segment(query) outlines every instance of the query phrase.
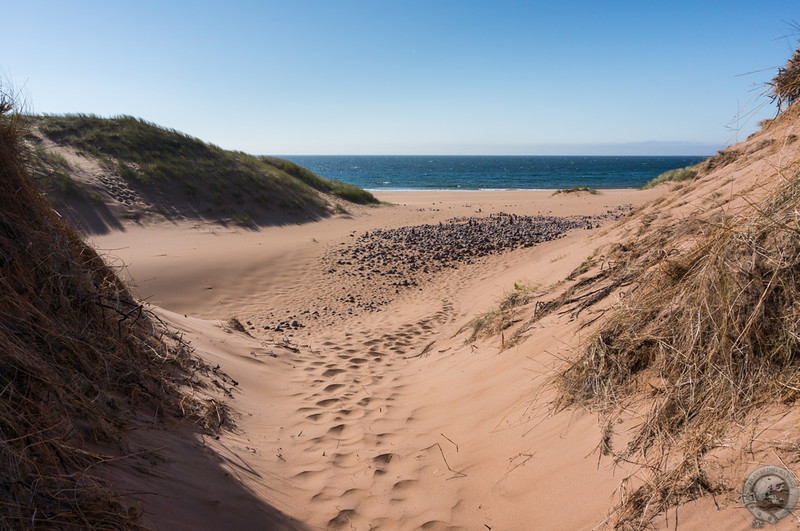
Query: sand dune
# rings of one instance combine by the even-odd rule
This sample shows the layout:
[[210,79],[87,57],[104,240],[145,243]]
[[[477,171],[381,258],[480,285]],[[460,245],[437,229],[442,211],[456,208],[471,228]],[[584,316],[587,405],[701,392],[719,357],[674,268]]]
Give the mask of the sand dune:
[[[388,529],[494,528],[505,529],[589,527],[603,518],[619,480],[610,460],[598,463],[599,424],[593,415],[571,411],[553,415],[550,407],[551,391],[542,385],[559,355],[583,337],[577,321],[539,330],[525,345],[501,351],[502,337],[466,343],[467,332],[458,332],[474,315],[491,310],[516,282],[545,286],[556,283],[594,251],[599,229],[570,231],[564,238],[500,255],[485,257],[478,263],[444,271],[416,286],[402,289],[376,311],[341,304],[342,297],[369,293],[372,285],[324,273],[326,253],[353,241],[352,234],[379,228],[435,223],[454,217],[498,213],[571,215],[601,213],[624,204],[638,205],[659,195],[660,191],[607,191],[600,195],[553,196],[551,192],[430,194],[424,193],[386,194],[396,206],[360,210],[351,218],[251,232],[166,225],[113,233],[92,240],[95,246],[122,261],[138,295],[163,308],[161,317],[183,332],[209,364],[219,364],[238,384],[231,404],[236,413],[237,429],[205,444],[219,456],[225,468],[257,496],[311,528],[335,527],[366,529],[378,525]],[[304,326],[275,332],[273,323],[289,316]],[[230,330],[224,321],[235,315],[254,337]],[[565,510],[564,493],[582,502]],[[149,523],[160,528],[158,514]],[[321,310],[341,307],[335,315]]]
[[[258,231],[224,229],[213,225],[167,224],[127,228],[90,239],[112,263],[122,265],[138,296],[150,302],[162,318],[182,333],[211,366],[218,365],[237,385],[228,387],[236,428],[193,444],[214,456],[221,468],[252,497],[230,496],[222,489],[199,492],[191,486],[216,481],[208,470],[181,468],[181,480],[162,484],[183,512],[211,505],[218,518],[230,511],[258,520],[258,499],[283,513],[254,524],[243,517],[242,528],[443,529],[592,529],[614,520],[610,509],[645,480],[638,466],[614,459],[613,451],[625,448],[642,416],[634,407],[606,426],[599,416],[577,408],[555,411],[552,375],[590,336],[611,306],[627,294],[624,287],[614,287],[590,304],[575,303],[533,320],[539,303],[556,297],[607,266],[609,245],[664,231],[678,224],[686,228],[686,241],[672,240],[677,249],[701,236],[704,220],[713,222],[721,213],[744,209],[770,188],[777,174],[797,161],[788,138],[792,125],[736,147],[699,179],[645,191],[607,190],[598,195],[533,192],[386,193],[379,196],[394,206],[352,208],[352,215],[307,224],[264,228]],[[412,283],[399,283],[385,270],[340,264],[367,240],[359,237],[374,230],[443,223],[452,218],[515,215],[589,216],[613,212],[622,205],[637,207],[633,215],[619,222],[606,221],[530,247],[465,260],[456,267],[416,268]],[[658,526],[705,527],[746,528],[752,519],[733,488],[720,495],[685,504],[652,523]],[[732,485],[775,450],[774,444],[748,440],[751,456],[743,459],[743,430],[729,446],[735,455],[713,454],[721,478]],[[494,312],[509,293],[530,296],[521,307],[504,312],[505,325],[487,335],[475,330],[473,319]],[[147,525],[168,529],[181,523],[142,498]],[[764,431],[786,439],[793,421],[785,418]],[[236,331],[228,319],[236,317],[246,332]],[[127,470],[127,481],[137,484],[136,470]]]

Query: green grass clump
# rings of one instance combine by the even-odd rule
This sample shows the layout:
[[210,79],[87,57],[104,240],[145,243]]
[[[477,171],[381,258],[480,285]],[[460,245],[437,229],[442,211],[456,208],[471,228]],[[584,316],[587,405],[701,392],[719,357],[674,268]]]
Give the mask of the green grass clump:
[[61,155],[48,150],[39,144],[35,144],[31,148],[26,150],[26,160],[28,170],[39,188],[46,193],[53,203],[58,204],[67,199],[84,199],[87,195],[82,186],[71,177],[72,168],[66,159]]
[[661,174],[645,184],[641,189],[648,189],[665,182],[672,181],[677,182],[696,178],[698,165],[694,165],[686,167],[667,171]]
[[[497,308],[477,316],[460,330],[459,333],[471,329],[467,342],[473,342],[482,337],[489,337],[499,334],[519,322],[515,310],[530,303],[536,296],[539,290],[539,286],[518,282],[514,282],[514,291],[504,296]],[[503,337],[503,348],[509,347],[517,343],[521,337],[515,334],[510,337],[508,342]]]
[[599,193],[597,189],[586,187],[588,186],[577,186],[566,189],[561,189],[556,191],[553,195],[564,193],[569,193],[586,192],[594,195]]
[[377,204],[380,202],[371,193],[358,187],[338,181],[324,178],[290,161],[274,157],[261,157],[262,160],[282,170],[288,174],[300,180],[316,190],[333,195],[354,203],[361,204]]
[[142,182],[144,185],[147,182],[137,171],[128,164],[122,161],[117,161],[116,169],[120,176],[128,180],[134,180]]
[[534,299],[540,285],[535,285],[519,282],[514,282],[514,290],[504,298],[499,307],[501,311],[507,311],[527,304]]
[[334,208],[334,212],[337,214],[345,216],[349,216],[352,214],[340,203],[335,203]]

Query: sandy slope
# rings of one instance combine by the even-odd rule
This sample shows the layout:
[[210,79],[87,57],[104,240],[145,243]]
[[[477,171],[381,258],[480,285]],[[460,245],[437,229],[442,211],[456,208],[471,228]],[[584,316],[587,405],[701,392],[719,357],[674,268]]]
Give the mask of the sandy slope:
[[[134,227],[93,239],[95,245],[125,263],[138,295],[163,308],[162,317],[184,332],[205,359],[222,367],[238,383],[232,403],[238,417],[236,431],[205,443],[219,456],[224,467],[258,497],[312,528],[336,527],[366,529],[379,525],[386,529],[445,528],[542,529],[590,527],[603,519],[621,473],[597,455],[600,428],[594,415],[571,411],[553,415],[549,407],[550,391],[542,385],[557,357],[581,340],[578,321],[541,327],[525,344],[500,352],[501,337],[469,344],[459,329],[477,314],[491,310],[515,282],[545,286],[560,280],[600,244],[596,230],[575,230],[562,239],[486,259],[477,264],[443,272],[417,287],[404,289],[378,311],[324,314],[313,320],[303,311],[336,306],[342,291],[364,293],[371,288],[323,272],[326,252],[352,241],[352,232],[441,221],[456,216],[507,212],[521,214],[549,213],[560,215],[600,213],[621,204],[640,204],[662,192],[608,191],[600,195],[552,195],[548,192],[467,192],[448,194],[410,193],[385,195],[395,206],[360,210],[352,217],[258,231],[227,231],[221,228],[177,226]],[[281,332],[263,329],[285,315],[298,318],[305,327]],[[250,324],[254,338],[228,330],[221,321],[233,315]],[[174,495],[190,508],[198,494],[186,491]],[[156,513],[149,522],[160,528],[164,523]],[[197,470],[195,481],[205,482],[206,471]],[[235,503],[220,496],[218,504]]]
[[[753,183],[782,165],[786,144],[773,139],[770,144],[746,144],[728,167],[690,184],[669,185],[650,191],[606,191],[599,195],[552,195],[548,192],[397,193],[380,196],[396,206],[354,209],[353,216],[303,225],[234,231],[211,226],[133,226],[92,239],[94,244],[125,267],[138,295],[158,306],[164,319],[183,332],[206,360],[218,365],[239,383],[232,391],[237,427],[217,440],[208,437],[201,445],[249,494],[295,519],[283,525],[353,529],[590,529],[602,524],[618,497],[621,482],[636,470],[600,454],[602,435],[597,416],[576,409],[553,413],[548,377],[594,328],[589,325],[624,292],[617,292],[578,316],[555,313],[534,324],[524,342],[504,350],[505,334],[472,341],[462,327],[475,316],[493,309],[516,282],[555,294],[566,276],[603,245],[632,238],[644,227],[657,227],[747,204],[738,194],[759,195]],[[328,274],[331,258],[366,230],[438,222],[457,216],[484,216],[495,213],[572,215],[601,213],[623,204],[640,205],[656,200],[636,215],[636,221],[570,232],[567,237],[422,278],[419,285],[387,292],[379,279]],[[183,470],[181,480],[165,484],[176,507],[191,515],[192,507],[213,505],[218,520],[205,519],[211,529],[229,511],[252,516],[253,499],[218,489],[199,493],[188,486],[215,480],[206,469]],[[726,528],[748,528],[752,516],[732,497],[700,501],[681,509],[682,528],[709,527],[709,518]],[[155,528],[171,528],[181,520],[155,509],[146,519]],[[613,428],[612,447],[624,448],[634,416]],[[224,321],[236,315],[253,337],[231,330]],[[279,515],[255,525],[240,523],[237,527],[269,529],[278,525]],[[302,326],[274,331],[277,322],[295,320]],[[739,459],[735,474],[746,472],[755,463]],[[372,297],[382,302],[376,306],[347,303]],[[675,513],[657,524],[674,527]]]

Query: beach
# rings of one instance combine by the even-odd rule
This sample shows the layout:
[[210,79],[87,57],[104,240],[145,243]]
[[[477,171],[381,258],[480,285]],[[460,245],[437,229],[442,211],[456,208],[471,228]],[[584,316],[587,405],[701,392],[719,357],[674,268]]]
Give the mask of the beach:
[[[178,340],[203,361],[207,385],[183,390],[209,404],[224,429],[204,433],[188,425],[139,427],[130,434],[133,454],[106,468],[107,477],[141,513],[142,522],[155,528],[346,529],[592,529],[623,517],[618,509],[652,485],[647,462],[625,458],[649,414],[650,399],[633,400],[620,410],[575,406],[557,378],[598,335],[607,318],[636,288],[646,288],[646,269],[692,244],[721,218],[747,211],[765,193],[775,167],[786,167],[781,144],[754,139],[732,158],[727,152],[712,160],[701,179],[643,190],[625,189],[558,193],[546,191],[379,192],[380,205],[347,205],[330,218],[254,228],[199,221],[124,222],[124,229],[86,238]],[[773,442],[791,439],[797,416],[777,412],[731,431],[732,443],[720,444],[704,458],[703,479],[710,485],[736,485],[758,464],[772,461]],[[684,529],[703,528],[712,517],[716,527],[746,527],[753,519],[734,488],[716,487],[716,495],[667,506],[651,523],[657,527]],[[644,397],[663,388],[657,378],[641,382]],[[146,459],[155,448],[159,462]],[[750,458],[737,451],[747,444]]]
[[[350,214],[307,224],[251,229],[165,223],[90,237],[91,243],[130,281],[135,293],[184,336],[206,362],[221,369],[237,385],[225,384],[236,428],[195,443],[210,451],[223,470],[255,497],[287,515],[298,528],[395,529],[579,529],[602,522],[619,481],[620,466],[600,455],[601,426],[594,415],[578,410],[554,412],[548,375],[588,334],[582,320],[552,316],[530,330],[528,339],[508,348],[504,334],[472,338],[470,321],[497,308],[501,300],[518,289],[546,291],[582,264],[612,234],[613,218],[605,219],[532,246],[482,256],[415,277],[413,285],[393,285],[377,272],[369,278],[330,269],[362,234],[413,226],[434,225],[456,218],[488,219],[499,215],[573,217],[609,215],[656,198],[663,191],[603,190],[599,194],[538,192],[397,192],[378,195],[388,206],[353,207]],[[206,522],[225,518],[226,511],[262,519],[258,504],[244,504],[228,489],[216,488],[207,469],[181,469],[181,485],[208,485],[200,490],[163,482],[171,509],[153,515],[151,499],[143,519],[160,529],[171,521],[183,525],[196,520],[200,506]],[[162,465],[160,474],[168,478],[177,463]],[[235,331],[231,319],[241,322],[243,331]]]
[[[254,228],[200,221],[123,222],[123,229],[86,237],[176,339],[202,360],[205,385],[182,390],[206,403],[222,431],[198,431],[189,424],[140,426],[129,435],[132,454],[106,468],[106,476],[141,515],[142,522],[155,528],[332,529],[592,529],[651,511],[656,528],[704,528],[711,517],[718,528],[748,527],[752,519],[734,487],[757,465],[772,462],[775,441],[791,440],[797,416],[765,412],[755,424],[720,428],[731,433],[704,456],[702,478],[712,495],[648,509],[631,498],[654,485],[648,462],[631,447],[649,417],[652,394],[671,390],[656,376],[638,383],[642,392],[618,409],[607,409],[612,402],[582,402],[564,390],[579,380],[560,377],[602,332],[609,315],[625,318],[617,309],[667,263],[723,220],[745,212],[766,193],[777,168],[788,168],[785,144],[757,139],[713,158],[700,178],[645,190],[627,189],[569,192],[538,191],[378,192],[381,205],[344,205],[328,218]],[[673,449],[667,441],[658,444],[655,459]],[[145,457],[155,450],[159,462]]]
[[799,529],[800,482],[800,51],[778,14],[787,7],[641,4],[622,9],[520,3],[439,5],[259,3],[207,6],[188,13],[166,4],[86,10],[54,4],[33,14],[19,2],[6,8],[6,53],[0,78],[0,517],[0,529],[44,529],[441,531]]
[[[268,227],[255,231],[239,227],[224,227],[212,224],[168,223],[141,225],[130,223],[124,230],[87,238],[112,264],[124,266],[123,276],[132,282],[139,296],[155,305],[202,318],[221,319],[236,315],[259,319],[258,325],[267,324],[265,316],[286,310],[301,311],[326,294],[330,306],[339,295],[341,278],[331,278],[320,267],[322,257],[368,231],[438,223],[461,217],[485,217],[500,213],[549,216],[600,215],[624,205],[635,205],[656,196],[658,192],[631,190],[605,190],[596,195],[584,193],[554,195],[552,191],[395,192],[378,194],[379,199],[390,204],[380,207],[348,206],[352,214],[310,223]],[[512,279],[510,284],[500,281],[494,286],[497,298],[518,279]],[[503,256],[498,267],[507,268],[512,257]]]

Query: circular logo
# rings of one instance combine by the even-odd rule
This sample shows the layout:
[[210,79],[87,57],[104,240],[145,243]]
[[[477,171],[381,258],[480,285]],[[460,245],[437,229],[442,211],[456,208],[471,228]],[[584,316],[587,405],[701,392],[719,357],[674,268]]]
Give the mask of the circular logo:
[[754,515],[753,528],[761,528],[766,523],[774,524],[792,512],[797,504],[799,491],[797,482],[792,472],[785,468],[777,466],[762,466],[751,473],[744,482],[741,498],[744,506]]

